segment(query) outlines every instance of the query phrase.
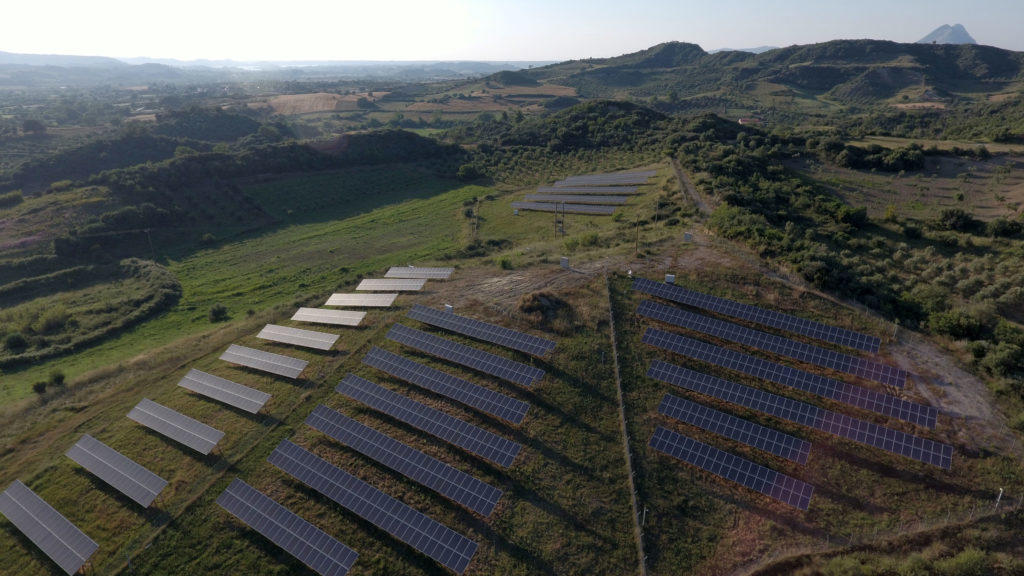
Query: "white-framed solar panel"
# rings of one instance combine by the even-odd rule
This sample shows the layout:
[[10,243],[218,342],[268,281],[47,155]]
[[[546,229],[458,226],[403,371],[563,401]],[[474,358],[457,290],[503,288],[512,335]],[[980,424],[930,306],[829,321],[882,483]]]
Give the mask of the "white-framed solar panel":
[[454,271],[453,267],[425,267],[405,266],[403,267],[391,267],[385,275],[385,278],[418,279],[425,279],[446,280],[450,278]]
[[307,365],[307,361],[292,357],[232,344],[220,357],[219,359],[235,364],[263,371],[293,379],[298,377]]
[[294,321],[332,325],[355,327],[360,325],[366,315],[366,311],[340,310],[301,307],[290,319]]
[[[90,538],[19,480],[15,480],[0,496],[0,513],[62,569],[69,576],[77,573],[98,548],[98,544]],[[11,568],[12,574],[19,573],[19,567],[4,567]]]
[[122,454],[87,434],[66,452],[67,456],[87,470],[143,507],[147,509],[166,486],[168,482]]
[[331,295],[324,306],[365,307],[392,307],[399,293],[336,293]]
[[624,195],[626,196],[639,194],[639,186],[563,186],[559,187],[551,186],[549,187],[538,187],[535,191],[539,194],[560,194],[613,195]]
[[270,394],[192,368],[179,382],[178,386],[229,405],[254,414],[260,410],[271,397]]
[[356,288],[357,291],[380,291],[389,292],[418,291],[422,290],[428,280],[424,279],[387,278],[381,278],[377,279],[363,279]]
[[225,433],[151,400],[144,398],[128,413],[127,417],[146,427],[159,433],[204,455],[208,455],[223,437]]
[[271,324],[267,324],[257,335],[258,338],[276,342],[322,350],[331,350],[338,339],[339,335]]

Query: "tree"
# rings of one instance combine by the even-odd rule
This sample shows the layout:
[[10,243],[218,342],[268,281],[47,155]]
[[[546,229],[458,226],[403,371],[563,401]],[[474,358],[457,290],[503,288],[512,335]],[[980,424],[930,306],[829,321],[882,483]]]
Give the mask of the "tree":
[[40,121],[36,119],[26,119],[23,123],[22,128],[23,132],[28,133],[38,134],[42,134],[46,132],[46,126]]

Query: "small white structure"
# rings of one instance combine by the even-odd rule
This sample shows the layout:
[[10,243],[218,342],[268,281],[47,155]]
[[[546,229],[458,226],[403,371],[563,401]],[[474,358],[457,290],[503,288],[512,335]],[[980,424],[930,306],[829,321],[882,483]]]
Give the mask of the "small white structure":
[[453,311],[453,306],[449,304],[445,304],[444,307],[445,308],[445,312],[452,313]]
[[560,260],[560,264],[561,268],[565,269],[569,269],[569,259],[566,257],[561,257]]
[[674,284],[675,280],[675,275],[673,274],[666,274],[665,277],[665,283],[668,284]]

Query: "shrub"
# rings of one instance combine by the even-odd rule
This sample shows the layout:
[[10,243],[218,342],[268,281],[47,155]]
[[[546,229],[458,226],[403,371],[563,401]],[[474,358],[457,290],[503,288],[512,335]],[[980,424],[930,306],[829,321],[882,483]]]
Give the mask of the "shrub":
[[506,270],[511,270],[515,268],[510,258],[506,257],[502,257],[499,261],[499,265],[501,269]]
[[27,340],[19,333],[11,333],[5,339],[5,346],[9,351],[17,353],[22,351],[27,348],[28,344]]
[[210,322],[217,322],[226,321],[229,317],[227,307],[221,304],[215,304],[210,309],[208,315]]
[[22,202],[24,198],[20,191],[14,191],[0,195],[0,208],[5,208],[12,207]]
[[932,332],[951,336],[955,339],[962,339],[966,338],[977,339],[981,334],[983,326],[981,321],[963,310],[955,310],[946,312],[936,312],[928,315],[928,325]]
[[1013,237],[1019,235],[1024,229],[1024,225],[1019,221],[1009,220],[1005,218],[998,218],[987,223],[985,227],[986,234],[993,237]]
[[937,560],[934,564],[935,573],[945,576],[985,576],[992,573],[993,563],[984,551],[969,546],[961,552],[950,558]]
[[49,378],[49,385],[55,387],[59,387],[64,386],[66,379],[65,374],[59,370],[55,370],[50,373]]
[[936,229],[943,230],[966,231],[972,229],[976,226],[977,222],[971,213],[965,210],[958,208],[950,208],[943,210],[933,224]]
[[32,386],[33,391],[38,395],[42,395],[46,391],[47,383],[46,381],[36,381]]

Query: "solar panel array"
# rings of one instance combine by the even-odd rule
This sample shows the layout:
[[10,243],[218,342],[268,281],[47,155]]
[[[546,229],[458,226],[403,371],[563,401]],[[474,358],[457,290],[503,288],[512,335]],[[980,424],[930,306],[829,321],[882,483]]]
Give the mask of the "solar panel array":
[[868,389],[772,362],[679,335],[648,327],[643,336],[643,342],[711,364],[736,371],[873,412],[923,426],[934,427],[937,419],[937,410],[933,407],[922,405]]
[[168,482],[117,451],[89,435],[85,435],[67,451],[66,455],[84,468],[140,505],[148,508],[153,501],[166,486]]
[[948,470],[951,466],[952,450],[951,446],[891,429],[795,400],[660,361],[654,361],[647,375],[658,380],[808,427]]
[[611,215],[616,211],[616,206],[590,205],[579,204],[557,203],[529,202],[511,202],[512,208],[518,210],[567,213],[594,215]]
[[577,204],[584,205],[625,205],[628,201],[630,197],[619,195],[584,195],[562,194],[529,194],[524,197],[524,202],[555,203]]
[[536,192],[540,194],[565,194],[588,195],[633,195],[639,192],[638,186],[562,186],[560,187],[538,187]]
[[461,574],[466,569],[477,549],[477,543],[449,528],[287,440],[283,440],[268,458],[269,462],[340,505],[457,573]]
[[441,358],[511,382],[526,386],[530,386],[544,376],[544,371],[540,369],[448,340],[434,335],[399,324],[394,324],[387,334],[388,339]]
[[76,574],[98,548],[97,544],[19,480],[15,480],[0,496],[0,513],[69,575]]
[[502,496],[502,491],[426,454],[320,404],[306,420],[306,424],[322,432],[362,454],[410,478],[452,500],[484,516],[489,516]]
[[204,455],[208,455],[224,435],[224,433],[198,421],[148,399],[144,398],[128,413],[127,417],[146,427],[151,429]]
[[407,314],[409,318],[467,336],[516,350],[536,356],[544,356],[553,350],[556,344],[552,341],[493,324],[416,304]]
[[679,397],[666,394],[659,407],[659,413],[773,454],[801,464],[805,464],[811,447],[809,442],[784,433]]
[[358,557],[357,553],[337,540],[241,480],[236,478],[215,501],[219,506],[315,571],[324,576],[345,576]]
[[529,404],[483,387],[473,383],[374,346],[361,362],[378,369],[386,373],[487,413],[517,424],[521,423],[529,408]]
[[399,294],[395,293],[363,294],[342,293],[336,293],[331,295],[325,304],[327,306],[379,307],[391,307]]
[[842,345],[860,350],[877,353],[880,347],[880,339],[853,331],[831,326],[806,319],[760,308],[705,294],[678,286],[657,282],[643,278],[635,278],[632,289],[697,308],[757,323],[824,341]]
[[427,280],[423,279],[383,278],[385,279],[363,279],[355,290],[364,291],[395,291],[399,292],[406,291],[419,291],[423,289]]
[[719,320],[648,300],[643,300],[637,310],[638,314],[709,335],[739,343],[838,371],[858,376],[888,385],[899,387],[903,387],[907,377],[906,371],[857,357],[752,329],[726,321]]
[[366,311],[361,311],[339,310],[312,308],[301,307],[296,312],[291,319],[295,321],[324,324],[348,326],[358,326],[366,316]]
[[262,339],[321,350],[330,350],[338,339],[339,335],[270,324],[267,324],[259,333],[257,337]]
[[232,344],[220,357],[221,360],[293,379],[298,377],[309,362],[299,359]]
[[507,467],[512,464],[522,447],[521,445],[418,402],[352,374],[348,374],[336,388],[336,391],[422,431],[431,434],[465,450],[495,463],[502,467]]
[[766,495],[774,499],[801,510],[807,510],[814,488],[809,484],[696,440],[658,426],[649,443],[652,448],[728,480]]
[[448,280],[455,270],[451,267],[421,267],[407,266],[405,267],[391,267],[385,275],[385,278],[427,279]]
[[253,414],[257,413],[272,396],[266,393],[192,368],[179,382],[178,386],[227,404]]
[[612,185],[625,185],[632,184],[641,185],[646,183],[648,179],[656,175],[657,171],[649,171],[626,172],[583,175],[572,176],[560,181],[554,183],[556,187],[567,186],[576,186],[591,185],[595,186]]

